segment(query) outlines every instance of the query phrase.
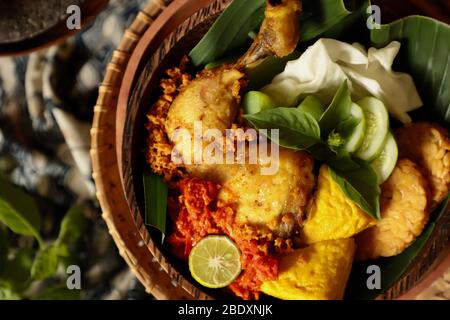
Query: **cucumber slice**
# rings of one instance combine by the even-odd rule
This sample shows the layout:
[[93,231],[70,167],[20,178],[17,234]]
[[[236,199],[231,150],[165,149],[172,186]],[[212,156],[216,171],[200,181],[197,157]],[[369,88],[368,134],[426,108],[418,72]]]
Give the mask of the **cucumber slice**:
[[381,184],[387,180],[391,174],[394,169],[397,162],[398,156],[398,149],[396,141],[393,135],[389,132],[386,139],[386,143],[379,157],[374,160],[371,164],[372,167],[376,173],[378,178],[378,184]]
[[261,92],[257,91],[251,91],[246,94],[245,95],[243,100],[244,110],[245,114],[255,114],[263,110],[264,110],[276,107],[275,106],[270,97],[267,95]]
[[366,129],[364,139],[361,145],[355,153],[355,156],[363,160],[370,162],[379,156],[383,149],[389,129],[389,119],[388,112],[382,101],[372,97],[368,97],[356,102],[363,110],[366,121]]
[[301,103],[297,108],[301,111],[307,113],[308,113],[314,117],[317,121],[321,118],[322,115],[325,111],[325,107],[324,107],[319,99],[313,96],[307,96]]
[[344,147],[347,152],[352,153],[359,149],[363,142],[366,130],[366,121],[364,113],[361,107],[354,102],[351,107],[351,113],[350,111],[351,116],[359,121],[358,125],[354,129],[350,136],[347,138],[347,142],[345,143]]

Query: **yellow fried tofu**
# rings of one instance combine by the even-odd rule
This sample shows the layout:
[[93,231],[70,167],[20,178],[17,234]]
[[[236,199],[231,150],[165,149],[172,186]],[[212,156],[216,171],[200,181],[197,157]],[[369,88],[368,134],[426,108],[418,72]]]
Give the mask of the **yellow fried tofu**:
[[396,255],[400,253],[410,245],[422,232],[428,220],[429,215],[427,211],[428,203],[427,195],[428,193],[428,183],[416,164],[407,159],[399,159],[393,172],[389,178],[381,187],[382,191],[381,196],[381,219],[376,226],[370,228],[364,231],[356,237],[357,248],[356,257],[357,260],[375,259],[379,257],[388,257]]
[[262,283],[261,291],[267,294],[285,300],[335,300],[342,299],[351,269],[355,248],[355,244],[353,238],[347,239],[331,240],[316,243],[302,249],[297,250],[282,258],[280,262],[279,276],[277,280]]
[[376,220],[368,215],[343,193],[338,185],[331,177],[328,166],[323,165],[320,170],[318,181],[318,186],[311,207],[309,208],[308,215],[302,230],[302,240],[308,244],[326,240],[348,238],[376,224]]

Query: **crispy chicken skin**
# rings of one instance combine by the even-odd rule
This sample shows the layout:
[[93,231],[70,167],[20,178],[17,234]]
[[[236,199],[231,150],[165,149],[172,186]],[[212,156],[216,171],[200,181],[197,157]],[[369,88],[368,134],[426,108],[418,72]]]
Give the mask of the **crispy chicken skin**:
[[[248,52],[235,64],[201,72],[176,97],[169,110],[165,127],[168,136],[179,155],[184,161],[186,171],[193,176],[209,180],[224,186],[224,192],[218,197],[235,204],[238,221],[265,225],[277,230],[276,223],[282,220],[282,215],[293,214],[296,219],[283,219],[284,225],[282,234],[288,236],[293,229],[292,224],[285,221],[295,221],[301,218],[314,185],[314,178],[312,174],[313,160],[308,154],[289,150],[280,150],[278,172],[273,175],[265,176],[261,174],[262,164],[208,164],[204,161],[200,164],[189,163],[188,159],[194,159],[195,152],[190,140],[176,138],[177,129],[185,129],[194,138],[194,126],[197,121],[201,121],[203,131],[210,129],[216,129],[223,133],[234,123],[240,104],[240,91],[245,83],[243,71],[246,65],[272,54],[284,56],[292,52],[295,48],[299,38],[299,28],[298,17],[301,7],[300,0],[267,0],[266,16],[258,35]],[[222,144],[222,152],[230,151],[224,149]]]
[[[240,91],[244,83],[245,74],[241,71],[249,64],[272,54],[279,56],[284,56],[289,54],[294,50],[299,39],[299,27],[298,18],[301,8],[301,0],[268,0],[264,20],[259,33],[252,46],[235,65],[229,65],[211,70],[206,70],[198,74],[196,78],[187,86],[180,93],[175,99],[168,113],[166,125],[167,134],[171,140],[175,131],[180,128],[187,129],[192,134],[195,121],[202,121],[203,130],[216,129],[223,131],[231,126],[236,115],[240,101]],[[183,146],[177,146],[182,156],[183,156]]]
[[434,207],[442,201],[448,194],[450,190],[450,143],[449,134],[447,130],[434,123],[426,122],[412,123],[396,130],[395,133],[399,149],[399,156],[408,158],[417,163],[424,172],[430,183],[432,200],[431,206]]
[[376,226],[370,228],[357,235],[356,239],[357,245],[356,260],[362,260],[375,259],[379,257],[387,257],[394,256],[400,253],[410,245],[422,232],[428,220],[428,194],[429,190],[427,181],[416,164],[407,159],[400,159],[397,164],[391,176],[381,187],[381,219]]
[[173,136],[177,129],[187,130],[194,138],[194,124],[201,121],[203,131],[211,129],[216,129],[222,132],[231,127],[238,111],[240,100],[239,94],[244,73],[236,69],[220,68],[222,69],[208,70],[201,73],[185,87],[175,99],[169,109],[165,126],[168,137],[175,145],[180,154],[184,159],[193,158],[193,148],[191,148],[190,141],[183,140]]
[[[262,175],[260,170],[261,164],[252,164],[234,165],[230,168],[223,168],[231,173],[224,183],[218,198],[227,203],[235,204],[236,217],[239,222],[268,227],[282,237],[290,236],[293,231],[294,224],[302,220],[315,183],[313,172],[313,160],[310,155],[305,152],[294,152],[288,149],[280,148],[278,173],[271,175]],[[294,219],[288,219],[291,214]]]

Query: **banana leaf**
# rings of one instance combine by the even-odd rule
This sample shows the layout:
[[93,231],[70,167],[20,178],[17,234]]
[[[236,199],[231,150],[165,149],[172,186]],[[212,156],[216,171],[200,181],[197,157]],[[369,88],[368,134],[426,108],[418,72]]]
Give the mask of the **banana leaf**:
[[161,232],[161,242],[165,241],[164,240],[166,229],[167,200],[168,192],[168,187],[163,181],[162,177],[158,176],[155,174],[146,171],[143,176],[144,195],[145,205],[145,224],[155,228]]
[[383,25],[380,29],[374,29],[371,33],[371,39],[372,45],[378,48],[386,45],[392,41],[397,40],[401,42],[402,46],[399,56],[397,58],[397,69],[410,73],[413,77],[416,85],[421,97],[424,102],[424,107],[418,110],[422,113],[417,113],[417,117],[427,116],[444,123],[448,128],[450,124],[450,26],[446,24],[430,18],[421,16],[409,16],[387,25]]
[[[413,113],[413,121],[434,120],[449,128],[450,122],[450,26],[427,17],[419,16],[409,16],[385,25],[371,31],[371,40],[372,46],[379,48],[384,46],[394,40],[400,41],[402,45],[399,55],[396,60],[395,70],[408,72],[413,78],[424,103],[423,107]],[[353,299],[372,299],[385,291],[406,272],[411,264],[421,253],[440,219],[448,212],[449,200],[447,199],[442,205],[431,214],[429,223],[423,232],[409,248],[399,255],[394,257],[378,259],[364,263],[356,263],[353,268],[347,289],[346,296]],[[369,290],[366,285],[366,281],[369,276],[366,272],[367,268],[371,264],[379,266],[381,270],[381,290]]]

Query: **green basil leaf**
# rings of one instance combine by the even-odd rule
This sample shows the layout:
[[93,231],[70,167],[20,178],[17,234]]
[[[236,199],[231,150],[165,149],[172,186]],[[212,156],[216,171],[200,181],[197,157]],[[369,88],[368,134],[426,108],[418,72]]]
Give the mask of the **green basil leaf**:
[[307,113],[302,112],[296,108],[281,108],[268,109],[255,114],[250,114],[244,115],[245,119],[249,121],[256,129],[266,129],[270,139],[270,129],[279,129],[279,145],[283,147],[298,150],[302,150],[307,149],[320,142],[320,128],[314,117]]
[[372,217],[378,220],[381,219],[380,214],[380,205],[379,203],[380,189],[377,182],[377,177],[370,165],[362,161],[358,161],[360,167],[354,170],[346,171],[331,169],[330,167],[330,173],[333,179],[348,198],[352,200],[355,204]]
[[64,217],[61,223],[60,230],[58,237],[56,241],[57,244],[72,244],[76,242],[83,232],[85,227],[85,219],[82,212],[81,208],[77,206],[72,206],[68,211]]
[[352,105],[351,94],[347,81],[344,81],[337,91],[331,103],[320,118],[319,123],[321,130],[321,134],[322,138],[326,141],[330,133],[341,123],[345,121],[350,117],[351,105]]
[[32,300],[80,300],[81,296],[81,291],[79,290],[72,290],[68,289],[65,285],[59,284],[57,285],[45,288],[43,291],[32,297]]
[[163,242],[166,231],[167,200],[168,192],[168,186],[164,182],[162,177],[157,175],[153,174],[144,173],[143,178],[144,189],[145,207],[145,224],[157,228],[162,234],[162,240]]
[[34,253],[32,249],[18,249],[13,258],[6,261],[6,263],[3,271],[0,275],[0,282],[4,284],[6,283],[13,292],[20,293],[26,289],[27,289],[31,282],[30,272],[33,262],[32,258]]
[[49,278],[55,275],[57,270],[58,264],[58,248],[54,245],[50,245],[39,251],[33,263],[31,270],[31,277],[36,280],[40,280],[44,279]]
[[[353,299],[375,299],[378,295],[382,293],[387,289],[405,273],[412,261],[418,256],[425,246],[436,226],[436,222],[442,218],[448,208],[450,197],[449,196],[433,213],[430,218],[430,222],[420,236],[405,250],[400,254],[396,256],[387,258],[380,258],[376,260],[372,260],[365,262],[355,263],[352,270],[346,292],[346,297]],[[366,271],[369,265],[376,265],[380,267],[381,273],[381,290],[368,290],[366,283],[368,275]]]
[[245,44],[249,39],[248,34],[258,28],[262,21],[264,16],[265,0],[254,0],[250,1],[244,0],[234,0],[219,17],[203,38],[192,50],[189,55],[194,65],[199,66],[219,59],[225,55]]
[[396,61],[396,68],[401,71],[405,71],[412,75],[420,95],[424,103],[424,107],[417,110],[418,116],[424,116],[429,119],[432,115],[436,120],[443,121],[448,125],[450,125],[450,84],[450,62],[449,58],[450,46],[450,27],[449,25],[427,17],[417,16],[411,16],[393,22],[387,25],[382,25],[380,29],[375,29],[371,31],[371,37],[372,45],[378,48],[383,47],[392,41],[397,40],[401,42],[402,46]]
[[332,151],[327,144],[321,142],[311,147],[307,150],[315,159],[319,161],[326,162],[330,167],[335,169],[339,171],[347,171],[356,170],[360,168],[360,163],[352,159],[350,155],[343,149],[338,150],[339,152]]
[[43,242],[39,233],[40,225],[40,217],[38,209],[34,201],[34,199],[19,188],[14,186],[1,176],[0,177],[0,222],[2,222],[14,232],[26,236],[34,236],[38,241],[41,246]]

